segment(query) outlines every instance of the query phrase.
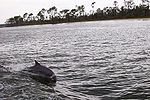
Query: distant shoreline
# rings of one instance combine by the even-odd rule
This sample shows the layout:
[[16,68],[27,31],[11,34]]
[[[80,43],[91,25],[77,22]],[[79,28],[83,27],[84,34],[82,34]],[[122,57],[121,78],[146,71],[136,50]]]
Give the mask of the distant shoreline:
[[91,20],[77,21],[64,22],[52,23],[39,23],[33,24],[35,23],[29,24],[0,24],[0,28],[10,27],[14,27],[25,26],[40,25],[53,24],[57,24],[70,23],[82,22],[86,22],[99,21],[104,21],[117,20],[133,20],[133,19],[137,20],[135,19],[139,20],[137,19],[144,20],[150,20],[150,18],[119,18],[121,19],[117,18],[119,19],[110,19],[96,20]]
[[0,24],[0,28],[2,28],[6,27],[6,24]]
[[22,15],[18,15],[11,17],[6,20],[5,25],[2,25],[2,27],[13,27],[20,26],[35,25],[52,24],[71,23],[76,22],[80,22],[97,21],[110,20],[135,19],[143,19],[150,18],[150,3],[147,1],[142,1],[142,4],[136,5],[135,5],[133,0],[127,1],[125,0],[125,4],[120,7],[119,8],[118,1],[114,1],[113,4],[115,6],[111,7],[104,7],[103,9],[99,8],[98,7],[95,11],[95,3],[97,2],[92,2],[91,5],[91,9],[89,12],[85,12],[85,6],[83,5],[76,5],[76,7],[71,9],[63,9],[60,11],[59,12],[56,6],[51,7],[48,9],[43,8],[36,14],[31,13],[27,13],[27,12]]

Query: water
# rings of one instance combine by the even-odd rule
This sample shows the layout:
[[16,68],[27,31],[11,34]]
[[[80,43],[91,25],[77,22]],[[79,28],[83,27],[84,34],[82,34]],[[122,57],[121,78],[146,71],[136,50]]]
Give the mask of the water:
[[[52,25],[48,25],[26,26],[20,27],[4,28],[0,29],[0,64],[6,68],[0,67],[0,99],[5,100],[13,100],[17,99],[22,100],[26,99],[35,100],[42,100],[40,99],[49,100],[53,99],[60,100],[81,100],[118,99],[137,99],[150,98],[150,30],[150,20],[114,20],[110,21],[90,22],[75,23]],[[18,74],[21,70],[27,67],[34,65],[34,61],[35,59],[43,65],[48,66],[57,74],[58,81],[54,87],[44,85],[28,77]]]

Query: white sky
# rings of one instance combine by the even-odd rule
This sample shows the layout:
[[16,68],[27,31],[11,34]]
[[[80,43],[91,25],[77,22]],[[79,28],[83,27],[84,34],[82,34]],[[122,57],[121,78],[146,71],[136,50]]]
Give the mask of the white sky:
[[[91,4],[92,2],[96,2],[95,4],[95,8],[99,8],[103,9],[101,8],[108,6],[113,6],[113,1],[115,0],[0,0],[0,23],[4,23],[6,20],[7,19],[16,15],[21,15],[21,17],[24,13],[28,12],[26,13],[33,13],[35,15],[43,8],[47,9],[53,6],[55,6],[59,9],[57,10],[68,9],[75,8],[75,5],[85,5],[85,8],[88,13],[91,8]],[[125,0],[117,0],[119,3],[119,5],[123,5],[123,1]],[[138,4],[142,1],[140,0],[134,0],[135,3]]]

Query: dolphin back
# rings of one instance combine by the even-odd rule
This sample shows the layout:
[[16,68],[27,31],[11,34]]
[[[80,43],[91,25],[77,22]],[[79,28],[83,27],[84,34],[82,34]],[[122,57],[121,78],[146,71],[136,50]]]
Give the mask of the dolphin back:
[[32,76],[30,77],[42,83],[44,82],[45,83],[52,83],[50,82],[56,83],[57,79],[56,80],[56,76],[52,70],[42,65],[35,60],[35,65],[27,68],[28,69],[23,70],[27,72],[28,75],[29,73],[29,76]]

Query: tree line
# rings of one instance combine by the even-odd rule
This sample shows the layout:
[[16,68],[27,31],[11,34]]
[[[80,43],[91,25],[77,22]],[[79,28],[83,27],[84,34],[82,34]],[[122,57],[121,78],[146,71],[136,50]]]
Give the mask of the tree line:
[[141,2],[139,5],[135,5],[135,4],[134,0],[124,0],[124,5],[120,7],[119,8],[118,1],[113,1],[113,7],[105,7],[102,9],[99,8],[95,10],[95,3],[97,2],[92,2],[91,5],[91,9],[89,13],[85,12],[85,6],[83,5],[79,5],[81,6],[76,5],[76,7],[72,9],[64,9],[60,11],[59,12],[56,6],[54,6],[48,9],[43,8],[35,15],[32,13],[26,13],[21,16],[15,16],[10,18],[6,20],[6,25],[11,26],[27,25],[44,24],[50,24],[63,23],[72,22],[89,21],[102,20],[117,19],[136,18],[149,18],[150,16],[150,12],[149,5],[150,1],[148,0],[141,0]]

